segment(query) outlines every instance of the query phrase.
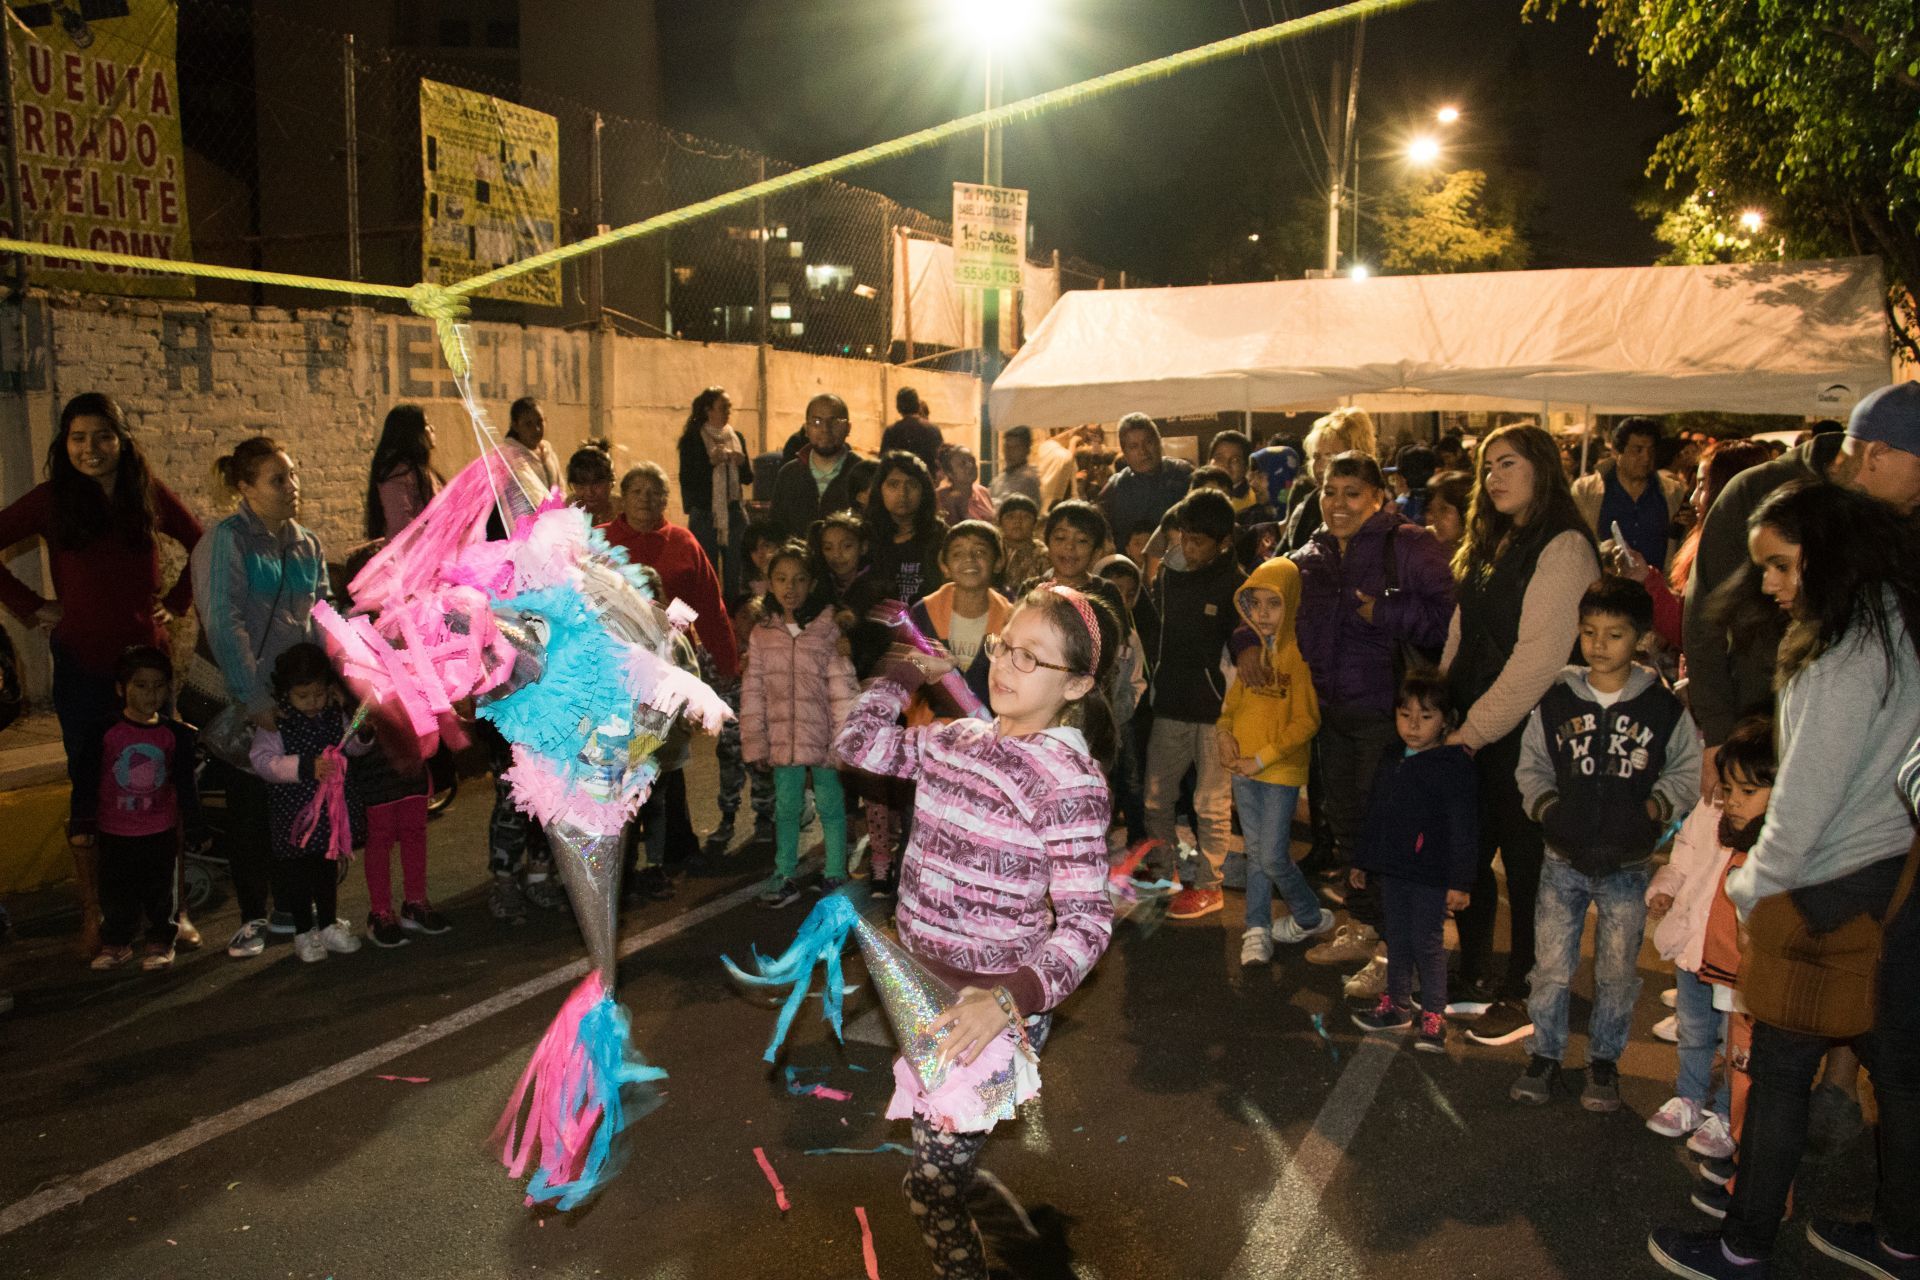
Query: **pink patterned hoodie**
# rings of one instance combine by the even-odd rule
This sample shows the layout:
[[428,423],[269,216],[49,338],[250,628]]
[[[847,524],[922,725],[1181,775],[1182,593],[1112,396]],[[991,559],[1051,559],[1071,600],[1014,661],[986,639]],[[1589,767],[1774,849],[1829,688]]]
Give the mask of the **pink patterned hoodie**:
[[1025,737],[1003,738],[988,724],[971,718],[906,730],[894,722],[910,701],[913,668],[891,669],[862,695],[835,742],[835,754],[848,766],[917,783],[912,834],[903,865],[895,916],[902,943],[937,974],[956,985],[1004,985],[1026,1015],[1053,1008],[1074,991],[1109,945],[1113,912],[1106,891],[1106,834],[1110,819],[1109,790],[1079,731],[1064,727]]

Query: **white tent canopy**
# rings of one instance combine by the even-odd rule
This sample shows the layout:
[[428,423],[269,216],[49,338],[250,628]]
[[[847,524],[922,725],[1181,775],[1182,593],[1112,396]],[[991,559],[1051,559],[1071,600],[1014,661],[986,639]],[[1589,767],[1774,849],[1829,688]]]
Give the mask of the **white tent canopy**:
[[1882,275],[1876,258],[1753,265],[1593,269],[1324,280],[1065,293],[991,389],[995,425],[1060,426],[1115,419],[1132,410],[1163,417],[1233,411],[1314,409],[1349,402],[1384,411],[1452,408],[1538,410],[1545,404],[1589,406],[1596,412],[1723,412],[1842,416],[1860,396],[1893,380]]

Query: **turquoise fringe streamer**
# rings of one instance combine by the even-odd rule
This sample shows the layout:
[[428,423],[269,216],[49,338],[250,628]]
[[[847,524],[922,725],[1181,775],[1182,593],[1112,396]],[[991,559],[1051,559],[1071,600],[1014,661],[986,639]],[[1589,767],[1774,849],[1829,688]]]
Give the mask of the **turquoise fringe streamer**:
[[841,954],[859,915],[845,895],[828,894],[809,913],[793,943],[779,958],[770,959],[753,952],[757,973],[747,973],[724,955],[721,960],[736,979],[755,986],[791,987],[763,1059],[773,1063],[808,992],[815,967],[825,962],[825,987],[822,1010],[837,1039],[841,1037],[844,988]]
[[591,1197],[619,1172],[619,1162],[612,1159],[614,1141],[627,1125],[627,1114],[621,1091],[627,1085],[665,1080],[667,1071],[647,1064],[630,1049],[630,1022],[628,1012],[609,993],[594,1004],[580,1020],[579,1043],[590,1066],[575,1098],[569,1099],[569,1114],[579,1115],[597,1105],[601,1112],[578,1175],[569,1181],[550,1183],[546,1169],[539,1170],[528,1184],[527,1195],[534,1202],[554,1201],[560,1210],[570,1210]]

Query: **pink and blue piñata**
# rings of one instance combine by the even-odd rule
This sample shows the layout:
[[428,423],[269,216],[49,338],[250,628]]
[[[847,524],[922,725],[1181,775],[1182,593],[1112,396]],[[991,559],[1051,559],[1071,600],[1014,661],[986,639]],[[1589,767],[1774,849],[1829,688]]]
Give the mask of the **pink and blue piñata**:
[[[373,558],[351,584],[355,614],[345,618],[321,603],[314,612],[344,677],[389,717],[407,724],[429,752],[441,738],[464,742],[454,705],[470,698],[512,747],[513,765],[504,775],[516,805],[543,824],[588,947],[591,967],[535,1050],[496,1132],[508,1170],[518,1178],[537,1160],[527,1199],[572,1209],[615,1173],[614,1142],[628,1119],[622,1087],[665,1078],[631,1050],[628,1013],[614,998],[621,837],[658,776],[655,754],[682,715],[714,732],[730,714],[723,700],[671,660],[676,637],[694,618],[685,605],[656,603],[638,572],[556,491],[536,500],[524,494],[497,451],[490,450],[459,473],[416,519]],[[485,541],[485,527],[497,507],[512,527],[505,541]]]

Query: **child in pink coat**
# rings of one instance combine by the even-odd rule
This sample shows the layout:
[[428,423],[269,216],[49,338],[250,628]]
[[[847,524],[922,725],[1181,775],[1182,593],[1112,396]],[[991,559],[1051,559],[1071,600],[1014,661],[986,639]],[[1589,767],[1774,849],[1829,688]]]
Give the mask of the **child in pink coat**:
[[809,770],[826,845],[826,869],[821,888],[830,891],[845,882],[847,854],[844,794],[830,754],[835,733],[852,708],[859,692],[851,660],[841,652],[839,628],[824,596],[816,592],[805,545],[794,541],[777,550],[767,565],[770,589],[749,638],[748,660],[743,680],[740,721],[743,758],[750,764],[772,766],[775,792],[775,875],[757,901],[773,909],[796,901],[800,821]]

